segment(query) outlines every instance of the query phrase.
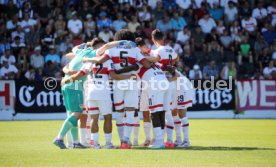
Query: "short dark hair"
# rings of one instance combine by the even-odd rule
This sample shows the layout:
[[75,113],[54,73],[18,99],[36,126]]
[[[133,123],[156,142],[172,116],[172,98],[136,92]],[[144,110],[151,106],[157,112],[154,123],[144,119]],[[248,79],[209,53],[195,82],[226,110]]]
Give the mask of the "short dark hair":
[[143,38],[139,37],[138,36],[135,40],[135,42],[137,46],[141,46],[146,45],[146,44]]
[[105,42],[100,38],[96,37],[95,39],[94,37],[90,44],[93,48],[94,47],[99,44],[104,44]]
[[134,32],[133,34],[130,30],[126,29],[123,29],[115,33],[114,39],[115,41],[124,40],[135,41],[135,39]]
[[152,38],[155,40],[159,41],[164,39],[164,33],[158,29],[156,29],[152,31]]

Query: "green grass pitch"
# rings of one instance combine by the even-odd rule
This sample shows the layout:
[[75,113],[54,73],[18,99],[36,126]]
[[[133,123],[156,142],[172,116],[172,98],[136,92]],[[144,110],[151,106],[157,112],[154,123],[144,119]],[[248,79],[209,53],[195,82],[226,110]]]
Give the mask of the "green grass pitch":
[[[163,166],[172,167],[194,166],[198,167],[209,166],[221,166],[225,167],[230,166],[252,167],[269,166],[276,166],[276,120],[190,120],[190,137],[193,147],[189,149],[174,149],[152,150],[139,147],[129,150],[122,150],[118,149],[110,150],[105,149],[97,150],[92,149],[78,150],[60,150],[51,143],[56,136],[63,121],[12,121],[8,122],[4,121],[0,121],[0,166],[30,166],[34,167],[47,166],[65,166],[69,167],[78,166],[92,166],[97,167],[102,166],[109,167],[118,167],[122,166],[127,167],[141,166],[150,167],[154,166],[159,167]],[[119,143],[116,129],[114,126],[113,144],[118,145]],[[140,136],[140,144],[144,139],[144,135],[141,121]],[[102,132],[100,138],[102,145],[105,140]]]

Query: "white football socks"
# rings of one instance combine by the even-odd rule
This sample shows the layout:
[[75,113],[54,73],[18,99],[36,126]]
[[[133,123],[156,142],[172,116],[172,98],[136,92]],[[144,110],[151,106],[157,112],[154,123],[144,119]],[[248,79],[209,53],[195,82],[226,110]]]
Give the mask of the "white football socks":
[[182,140],[181,134],[182,132],[181,125],[181,121],[178,115],[177,116],[173,116],[174,121],[174,125],[176,136],[176,140],[181,142]]
[[184,117],[181,119],[182,123],[182,128],[184,135],[184,141],[189,141],[189,125],[188,118],[186,117]]
[[145,122],[143,123],[144,129],[146,140],[150,140],[151,139],[150,136],[151,126],[151,122]]
[[138,116],[134,118],[134,125],[133,129],[134,133],[134,141],[137,141],[138,142],[139,133],[140,123],[140,119]]
[[126,119],[125,123],[126,122],[125,126],[124,141],[127,142],[129,141],[133,127],[134,123],[134,111],[126,111]]
[[124,116],[124,112],[116,112],[116,124],[118,132],[119,137],[121,141],[123,140],[124,136],[124,120],[123,122]]

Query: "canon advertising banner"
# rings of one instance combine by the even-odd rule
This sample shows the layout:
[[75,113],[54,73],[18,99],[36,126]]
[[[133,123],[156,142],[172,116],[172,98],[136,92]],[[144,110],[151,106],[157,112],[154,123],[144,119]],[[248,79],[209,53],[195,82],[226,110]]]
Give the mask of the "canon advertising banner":
[[26,81],[21,81],[16,83],[16,100],[15,111],[18,113],[54,113],[65,112],[65,108],[63,104],[63,101],[62,97],[60,84],[59,82],[55,83],[56,85],[51,89],[48,88],[50,87],[45,87],[45,82],[41,81],[34,81],[30,82]]

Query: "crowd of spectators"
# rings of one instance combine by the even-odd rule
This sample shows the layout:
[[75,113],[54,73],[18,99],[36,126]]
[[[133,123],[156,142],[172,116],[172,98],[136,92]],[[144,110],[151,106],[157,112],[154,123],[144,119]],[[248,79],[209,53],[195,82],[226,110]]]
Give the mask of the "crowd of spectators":
[[95,0],[0,0],[0,79],[37,80],[42,80],[47,77],[55,77],[59,80],[62,76],[62,68],[70,61],[64,56],[67,52],[71,51],[72,47],[85,41],[90,40],[94,37],[99,37],[107,42],[112,40],[115,32],[126,27],[138,37],[143,37],[150,48],[156,49],[151,40],[151,31],[157,28],[166,33],[166,44],[172,46],[179,55],[180,59],[177,66],[180,71],[191,79],[209,79],[212,75],[216,78],[227,79],[230,75],[234,78],[264,78],[268,79],[276,78],[276,33],[275,29],[276,23],[276,1],[272,0],[172,0],[120,0],[116,1],[108,0],[102,1]]

